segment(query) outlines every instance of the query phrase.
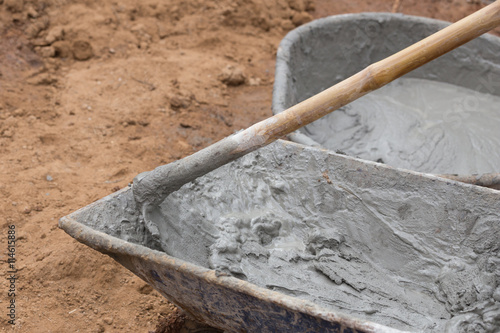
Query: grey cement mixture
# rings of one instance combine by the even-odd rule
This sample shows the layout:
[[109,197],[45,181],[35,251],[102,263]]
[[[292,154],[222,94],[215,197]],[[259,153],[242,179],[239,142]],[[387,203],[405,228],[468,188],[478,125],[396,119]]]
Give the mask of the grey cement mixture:
[[325,148],[342,151],[349,155],[373,161],[378,161],[396,167],[437,174],[455,173],[460,174],[478,174],[500,172],[500,118],[499,113],[500,97],[476,91],[447,83],[415,78],[401,78],[380,89],[369,94],[305,127],[302,132]]
[[342,157],[354,165],[339,163],[319,151],[311,154],[273,144],[198,179],[170,195],[156,212],[149,216],[148,229],[161,248],[170,255],[207,267],[226,272],[262,287],[314,302],[319,305],[402,330],[433,332],[496,332],[500,329],[500,231],[499,220],[500,204],[498,199],[482,202],[484,197],[465,185],[447,187],[427,179],[414,179],[395,170],[373,163],[363,167],[354,158]]

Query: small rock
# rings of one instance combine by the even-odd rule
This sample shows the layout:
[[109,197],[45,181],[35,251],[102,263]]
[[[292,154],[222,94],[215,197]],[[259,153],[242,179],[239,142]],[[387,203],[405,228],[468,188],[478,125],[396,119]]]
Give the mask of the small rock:
[[41,46],[49,46],[49,45],[45,39],[46,38],[42,38],[38,37],[39,38],[35,38],[31,39],[31,43],[34,47]]
[[55,48],[51,46],[46,46],[48,47],[44,47],[40,48],[40,55],[44,58],[54,57],[56,55],[56,51]]
[[143,24],[139,23],[130,28],[131,32],[138,32],[143,33],[145,29],[145,26]]
[[177,143],[181,148],[183,150],[191,150],[192,148],[186,141],[182,140],[178,140]]
[[305,3],[305,8],[306,6],[305,10],[309,12],[315,11],[316,7],[314,0],[306,0]]
[[72,46],[73,56],[76,60],[83,61],[90,59],[93,55],[93,51],[92,47],[89,42],[81,40],[78,40],[74,42]]
[[6,129],[0,132],[0,137],[2,137],[11,138],[13,135],[13,131],[10,129]]
[[193,95],[189,96],[186,96],[180,93],[175,95],[170,98],[170,105],[173,109],[186,108],[190,106],[192,101],[195,97]]
[[145,284],[142,285],[138,287],[139,294],[140,293],[146,295],[150,294],[153,290],[153,289],[150,285],[145,283]]
[[103,320],[104,323],[108,325],[112,325],[113,321],[113,317],[104,317]]
[[52,44],[52,46],[55,51],[55,57],[64,58],[68,58],[72,56],[72,52],[71,47],[69,43],[65,41],[57,41]]
[[10,116],[6,118],[4,122],[2,122],[2,124],[5,128],[9,128],[17,127],[18,124],[17,121],[14,116],[10,115]]
[[261,79],[259,78],[249,78],[248,80],[248,84],[251,86],[259,86],[261,83]]
[[26,114],[25,110],[21,108],[17,108],[19,109],[14,110],[12,114],[13,114],[14,117],[18,117],[23,116]]
[[38,85],[51,85],[57,82],[57,78],[56,78],[52,76],[48,73],[42,73],[38,75],[27,80],[26,80],[29,84]]
[[25,32],[29,38],[36,38],[41,31],[47,29],[50,24],[50,19],[46,16],[41,16],[25,28]]
[[24,1],[22,0],[4,0],[4,5],[5,5],[7,9],[13,13],[19,13],[23,11],[24,3]]
[[304,0],[288,0],[289,7],[292,9],[299,11],[304,11],[306,8],[306,4]]
[[222,72],[219,76],[219,80],[229,86],[237,86],[243,84],[246,80],[246,76],[241,69],[241,68],[230,65],[229,65],[224,68]]
[[32,5],[29,5],[26,11],[28,18],[37,18],[39,15],[37,11],[36,11]]
[[183,104],[181,98],[177,97],[179,96],[175,96],[170,99],[170,105],[174,108],[180,108],[182,105]]
[[295,27],[291,20],[285,19],[281,21],[280,25],[283,30],[288,31],[294,29]]
[[168,26],[167,24],[164,24],[160,22],[160,23],[157,24],[158,32],[160,39],[163,39],[171,35],[172,34],[171,30]]
[[252,24],[255,26],[260,28],[268,32],[271,26],[268,19],[266,17],[262,16],[261,17],[255,18],[252,20]]
[[308,13],[304,11],[303,12],[299,12],[294,14],[292,17],[292,22],[295,26],[299,26],[308,22],[312,21],[312,16]]
[[45,38],[47,42],[47,43],[51,44],[55,42],[55,41],[62,40],[64,36],[64,31],[63,27],[59,26],[53,27],[55,28],[50,29]]

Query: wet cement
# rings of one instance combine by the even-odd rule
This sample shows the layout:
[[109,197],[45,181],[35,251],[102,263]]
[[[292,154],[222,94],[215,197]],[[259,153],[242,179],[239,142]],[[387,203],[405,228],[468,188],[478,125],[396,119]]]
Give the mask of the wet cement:
[[325,148],[342,151],[349,155],[373,161],[378,161],[396,167],[437,174],[453,173],[460,174],[477,174],[498,172],[500,168],[500,117],[499,109],[500,97],[441,82],[414,78],[402,78],[361,98],[305,127],[303,131],[306,135]]
[[313,150],[298,149],[296,145],[279,142],[253,153],[196,180],[170,195],[153,217],[153,226],[148,226],[158,247],[170,255],[230,274],[263,287],[317,303],[322,306],[402,330],[433,332],[465,332],[472,329],[482,332],[495,332],[500,326],[500,201],[496,192],[459,184],[424,178],[375,164],[363,164],[354,159]]
[[[406,75],[403,79],[364,97],[342,110],[337,111],[298,131],[291,136],[292,140],[305,144],[320,146],[391,165],[423,172],[451,174],[468,174],[498,172],[500,153],[497,147],[500,141],[499,120],[497,109],[500,93],[500,38],[484,35]],[[371,64],[387,57],[445,27],[448,23],[436,20],[410,16],[378,13],[333,16],[318,20],[293,30],[283,39],[278,50],[273,98],[273,112],[278,113],[350,76]]]

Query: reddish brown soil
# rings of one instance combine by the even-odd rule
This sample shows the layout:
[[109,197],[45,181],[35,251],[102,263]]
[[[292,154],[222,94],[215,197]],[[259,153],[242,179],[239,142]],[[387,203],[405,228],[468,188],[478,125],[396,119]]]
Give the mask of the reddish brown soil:
[[[306,1],[302,0],[252,1],[235,0],[143,1],[121,0],[0,0],[0,242],[2,282],[0,286],[0,326],[3,331],[30,332],[147,332],[155,329],[159,317],[173,313],[173,306],[141,280],[106,256],[78,243],[56,226],[59,218],[127,185],[136,174],[190,154],[234,132],[270,115],[271,98],[276,50],[280,41],[289,30],[312,19],[340,13],[368,11],[391,11],[396,0],[329,0]],[[484,6],[481,1],[451,0],[400,0],[399,12],[454,21]],[[16,225],[17,241],[16,326],[9,325],[6,308],[8,303],[6,273],[7,230],[9,225]]]

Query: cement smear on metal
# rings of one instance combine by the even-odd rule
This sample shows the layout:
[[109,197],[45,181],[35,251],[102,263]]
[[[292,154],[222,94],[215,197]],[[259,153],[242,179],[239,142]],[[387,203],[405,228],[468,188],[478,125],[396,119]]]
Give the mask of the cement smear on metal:
[[400,171],[375,164],[366,165],[345,156],[343,163],[320,151],[306,152],[280,144],[261,149],[192,182],[170,195],[152,217],[154,239],[167,254],[230,274],[260,286],[314,302],[322,306],[402,330],[434,332],[496,332],[500,326],[500,248],[499,201],[487,199],[472,187],[453,183],[438,182],[412,175],[402,175]]
[[373,92],[305,127],[304,133],[322,146],[334,150],[340,150],[349,155],[373,161],[380,161],[391,166],[437,174],[453,173],[462,174],[476,174],[497,172],[500,165],[500,117],[498,107],[500,103],[500,97],[476,91],[447,83],[415,78],[402,78],[382,88]]

